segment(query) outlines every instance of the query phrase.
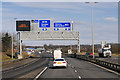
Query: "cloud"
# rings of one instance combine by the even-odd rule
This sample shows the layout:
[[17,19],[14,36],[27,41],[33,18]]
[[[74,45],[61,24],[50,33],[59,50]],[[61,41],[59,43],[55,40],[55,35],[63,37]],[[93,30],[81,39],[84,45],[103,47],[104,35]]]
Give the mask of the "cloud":
[[99,8],[110,8],[110,9],[114,8],[118,8],[118,2],[99,2],[95,4],[94,3],[94,7]]
[[[74,31],[79,31],[80,33],[80,39],[81,44],[91,44],[91,21],[90,23],[89,19],[91,20],[90,16],[88,14],[87,16],[87,20],[85,16],[84,18],[85,13],[90,14],[86,12],[89,6],[85,5],[85,2],[83,6],[81,3],[77,4],[72,3],[49,3],[51,4],[45,3],[26,3],[22,2],[20,3],[12,3],[13,6],[11,7],[3,7],[3,23],[2,21],[3,26],[3,30],[7,32],[11,32],[15,31],[15,23],[14,18],[27,19],[34,19],[43,18],[43,19],[47,18],[51,18],[55,20],[69,20],[69,18],[70,18],[75,21],[73,27],[74,25]],[[102,22],[98,23],[100,24],[94,23],[94,37],[95,43],[99,43],[103,40],[106,40],[108,42],[117,42],[117,25],[118,24],[114,25],[115,23],[110,24],[104,23],[106,24],[102,24]],[[107,17],[104,17],[99,16],[98,18],[100,17],[100,19],[108,21],[116,21],[117,19],[117,17],[113,17],[113,15],[109,15],[109,17],[107,13]],[[22,7],[26,11],[24,12],[19,10],[19,6],[22,10]],[[98,9],[100,11],[107,12],[109,12],[104,9]],[[103,3],[98,3],[96,6],[101,4]],[[64,15],[61,15],[61,14],[63,11]],[[82,11],[83,8],[86,11]],[[18,6],[14,8],[13,8],[14,6]],[[108,2],[108,4],[107,6],[110,4]],[[31,10],[32,12],[30,13],[30,10]],[[99,6],[96,8],[101,7]],[[35,13],[38,12],[39,10],[39,13]],[[54,11],[54,14],[50,14],[53,13]],[[77,9],[80,8],[80,10]],[[113,9],[111,10],[112,12],[113,10]],[[97,13],[101,14],[98,12],[97,12]],[[58,44],[57,41],[56,44]],[[63,42],[59,43],[62,44],[62,43]],[[28,10],[25,9],[30,9]],[[35,14],[37,15],[32,15]],[[110,8],[108,7],[110,9],[112,8]],[[60,12],[61,10],[62,12]]]
[[[79,3],[71,3],[67,2],[69,3],[61,2],[31,2],[33,3],[29,2],[16,2],[13,4],[16,4],[20,6],[26,7],[39,8],[50,8],[57,9],[55,8],[60,9],[81,9],[81,7],[79,7],[84,5],[80,5]],[[76,4],[76,6],[73,6],[73,4]]]
[[[89,2],[89,0],[24,0],[25,1],[21,0],[3,0],[3,2]],[[106,0],[90,0],[92,2],[119,2],[119,0],[108,0],[110,1]]]
[[85,21],[76,21],[73,23],[81,25],[84,25],[89,24]]
[[116,21],[118,20],[114,17],[107,17],[105,18],[104,19],[104,20],[109,21]]

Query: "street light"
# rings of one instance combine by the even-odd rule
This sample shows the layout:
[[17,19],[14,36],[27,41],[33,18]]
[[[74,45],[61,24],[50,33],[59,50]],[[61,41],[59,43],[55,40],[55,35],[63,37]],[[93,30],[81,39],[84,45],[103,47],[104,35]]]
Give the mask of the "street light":
[[[14,35],[14,33],[12,33],[12,60],[13,58],[14,48],[14,44],[13,46],[14,43],[14,39],[13,41]],[[17,18],[14,18],[15,21]]]
[[[18,40],[19,32],[17,30],[17,45],[16,52],[19,52],[19,40],[18,42],[19,38]],[[19,19],[15,17],[14,19],[15,23],[15,27],[16,25],[16,20]]]
[[13,48],[14,50],[13,43],[13,32],[12,35],[12,60],[13,58]]
[[[91,10],[92,22],[92,47],[93,59],[95,58],[94,51],[94,39],[93,26],[93,4],[91,4]],[[84,2],[87,3],[99,3],[97,2]]]

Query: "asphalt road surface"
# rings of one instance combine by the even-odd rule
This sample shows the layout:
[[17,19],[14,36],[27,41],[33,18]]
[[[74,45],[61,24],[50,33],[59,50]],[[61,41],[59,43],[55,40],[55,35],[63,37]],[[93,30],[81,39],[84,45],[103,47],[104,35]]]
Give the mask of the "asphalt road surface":
[[[50,58],[42,58],[42,55],[41,56],[41,57],[34,57],[30,59],[38,59],[36,60],[35,61],[22,66],[20,64],[20,67],[17,67],[3,71],[2,72],[2,78],[7,80],[11,78],[24,78],[22,79],[27,78],[34,78],[44,67],[48,65],[49,59]],[[43,54],[45,53],[41,53]]]
[[68,63],[68,67],[66,68],[52,68],[52,55],[49,53],[43,53],[42,52],[41,57],[38,57],[34,58],[37,59],[34,63],[30,63],[21,67],[14,68],[9,70],[3,71],[2,76],[3,74],[3,79],[9,80],[7,79],[10,78],[18,78],[16,79],[20,78],[21,80],[25,79],[32,80],[42,72],[45,67],[47,67],[47,70],[43,72],[43,74],[39,76],[37,80],[46,80],[44,79],[50,80],[54,80],[52,79],[57,80],[55,79],[64,80],[68,80],[66,79],[71,80],[84,79],[91,80],[89,79],[99,80],[97,79],[102,80],[109,80],[113,79],[114,80],[118,80],[118,75],[114,73],[108,71],[101,68],[97,67],[94,65],[86,61],[80,60],[78,59],[65,57],[65,59],[66,59]]
[[68,67],[66,68],[51,68],[49,65],[50,69],[49,67],[39,78],[43,79],[44,80],[44,78],[48,79],[52,79],[50,78],[55,79],[59,78],[64,79],[86,79],[84,78],[93,79],[97,79],[106,80],[110,79],[109,80],[113,78],[114,79],[116,78],[117,80],[118,76],[118,75],[115,74],[100,68],[96,67],[96,66],[85,61],[73,58],[66,58],[66,59],[68,62]]

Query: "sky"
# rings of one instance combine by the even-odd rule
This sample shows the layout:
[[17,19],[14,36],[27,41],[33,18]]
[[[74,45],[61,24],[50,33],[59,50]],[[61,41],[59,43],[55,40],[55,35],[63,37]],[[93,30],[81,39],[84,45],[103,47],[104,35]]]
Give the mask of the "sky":
[[[118,3],[116,2],[107,2],[89,3],[89,4],[82,2],[2,2],[2,6],[0,9],[1,12],[2,10],[2,31],[5,32],[16,32],[15,22],[15,18],[20,19],[53,19],[57,21],[74,21],[74,27],[73,31],[79,31],[80,33],[80,44],[91,44],[92,42],[92,24],[91,9],[93,6],[93,19],[94,37],[94,43],[97,44],[101,42],[102,41],[106,41],[109,43],[117,43],[118,41]],[[47,44],[77,44],[77,41],[23,41],[23,44],[30,45],[42,45],[46,43]]]

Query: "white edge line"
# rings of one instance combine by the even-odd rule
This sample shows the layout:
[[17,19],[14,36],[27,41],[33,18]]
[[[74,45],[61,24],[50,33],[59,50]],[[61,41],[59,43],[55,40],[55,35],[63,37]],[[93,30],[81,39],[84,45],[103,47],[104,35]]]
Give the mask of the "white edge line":
[[77,72],[77,70],[74,71]]
[[35,80],[41,76],[47,69],[49,67],[45,67],[35,78],[34,80]]
[[114,71],[101,66],[90,62],[87,63],[90,63],[98,67],[108,71],[118,75],[120,75],[119,73]]
[[81,79],[81,76],[78,76],[79,79]]

